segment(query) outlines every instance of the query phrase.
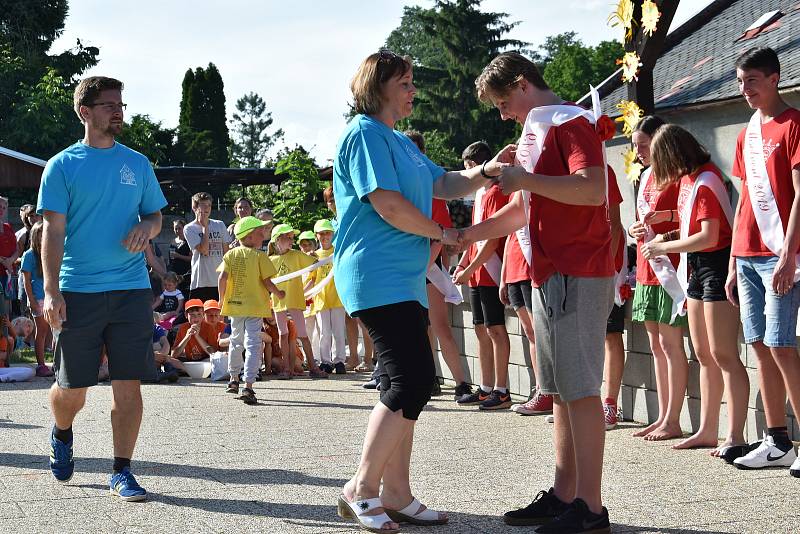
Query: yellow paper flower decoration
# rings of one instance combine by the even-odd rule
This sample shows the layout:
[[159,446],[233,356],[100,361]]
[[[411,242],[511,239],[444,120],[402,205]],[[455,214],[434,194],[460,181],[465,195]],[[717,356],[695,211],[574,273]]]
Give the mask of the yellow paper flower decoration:
[[617,59],[617,64],[622,66],[622,81],[625,83],[629,83],[633,80],[638,81],[638,72],[639,68],[642,64],[640,58],[636,52],[626,52],[622,59]]
[[623,122],[623,128],[622,132],[624,136],[630,137],[641,118],[644,114],[644,112],[635,101],[622,100],[621,102],[617,104],[617,109],[620,111],[621,115],[614,120],[617,122]]
[[651,35],[655,32],[657,28],[656,26],[661,14],[658,9],[658,6],[651,0],[645,0],[642,5],[642,28],[644,33]]
[[618,0],[616,9],[608,18],[608,24],[612,27],[621,26],[625,31],[625,41],[631,40],[632,35],[633,17],[634,5],[632,0]]
[[638,160],[635,152],[631,147],[627,152],[623,153],[624,159],[624,168],[626,176],[630,183],[634,184],[634,183],[638,182],[640,175],[644,167]]

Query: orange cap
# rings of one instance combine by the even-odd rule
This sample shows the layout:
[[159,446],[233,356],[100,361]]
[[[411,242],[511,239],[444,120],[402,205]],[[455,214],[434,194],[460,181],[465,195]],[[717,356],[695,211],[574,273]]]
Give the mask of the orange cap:
[[199,299],[189,299],[185,304],[185,310],[188,310],[187,311],[191,308],[199,307],[202,308],[204,307],[203,301]]
[[210,299],[212,300],[207,300],[203,305],[204,312],[205,311],[212,309],[221,310],[221,308],[217,300]]

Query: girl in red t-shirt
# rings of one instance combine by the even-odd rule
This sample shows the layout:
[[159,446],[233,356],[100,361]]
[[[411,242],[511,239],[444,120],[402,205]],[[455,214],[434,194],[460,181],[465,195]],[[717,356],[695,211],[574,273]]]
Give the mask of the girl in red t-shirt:
[[[650,225],[639,219],[628,230],[629,235],[637,240],[637,255],[636,288],[632,305],[632,320],[644,324],[653,356],[659,409],[659,415],[653,423],[632,435],[651,441],[664,440],[682,436],[680,416],[687,388],[688,374],[688,365],[683,342],[683,327],[689,324],[685,316],[677,316],[673,321],[672,316],[673,300],[661,284],[649,262],[641,254],[649,228],[657,234],[678,228],[678,223],[669,221]],[[649,169],[642,173],[639,195],[640,199],[647,204],[646,211],[675,209],[677,203],[678,184],[659,190],[652,175],[648,178]],[[640,163],[646,167],[651,165],[650,147],[653,135],[665,122],[655,115],[642,118],[633,134],[632,139]],[[669,256],[674,268],[678,267],[679,255],[675,254]],[[637,207],[636,214],[638,219],[640,211]]]
[[[737,311],[727,299],[725,289],[730,257],[732,210],[720,171],[710,160],[709,152],[687,131],[676,125],[665,125],[655,134],[652,144],[653,171],[657,184],[662,188],[678,182],[680,188],[677,209],[651,212],[645,219],[645,223],[656,223],[679,217],[681,229],[661,234],[641,249],[646,260],[668,253],[686,253],[691,271],[686,289],[690,333],[696,356],[700,362],[701,414],[700,429],[693,435],[673,447],[678,448],[716,447],[711,455],[720,456],[731,462],[748,451],[743,433],[749,395],[749,378],[738,354],[738,339],[739,319]],[[727,440],[717,448],[723,385],[727,394],[729,424]]]

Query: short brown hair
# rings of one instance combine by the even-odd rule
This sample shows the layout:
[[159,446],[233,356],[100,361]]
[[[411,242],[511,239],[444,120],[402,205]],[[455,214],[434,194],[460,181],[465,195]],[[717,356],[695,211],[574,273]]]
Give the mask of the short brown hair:
[[517,52],[506,52],[497,56],[486,66],[475,81],[478,96],[481,101],[489,103],[491,97],[501,97],[507,95],[523,78],[539,89],[544,90],[550,89],[535,64],[529,59]]
[[382,86],[392,78],[404,76],[413,67],[409,56],[400,56],[388,50],[383,49],[369,56],[362,62],[352,80],[350,86],[354,98],[353,108],[356,113],[372,115],[380,112],[382,105]]
[[416,130],[406,130],[403,134],[407,137],[417,146],[421,153],[425,153],[425,142],[424,137],[422,133]]
[[689,132],[676,124],[665,124],[657,129],[651,143],[651,164],[652,174],[658,187],[662,189],[683,176],[688,175],[711,160],[708,150]]
[[109,90],[117,90],[122,91],[125,85],[120,81],[113,78],[101,76],[94,76],[83,79],[75,89],[73,98],[74,110],[79,119],[83,122],[83,118],[80,114],[79,106],[92,106],[102,91]]
[[492,154],[489,145],[484,141],[477,141],[466,147],[462,153],[462,161],[470,160],[480,165],[492,158]]
[[192,209],[196,209],[200,202],[205,202],[207,201],[213,204],[213,197],[209,193],[205,192],[198,192],[192,196]]

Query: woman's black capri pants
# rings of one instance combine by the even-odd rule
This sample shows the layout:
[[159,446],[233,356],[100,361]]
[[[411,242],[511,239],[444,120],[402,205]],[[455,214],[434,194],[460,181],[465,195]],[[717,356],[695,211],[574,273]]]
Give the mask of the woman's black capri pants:
[[402,409],[403,418],[415,421],[431,397],[431,388],[435,375],[435,368],[432,351],[427,333],[427,311],[418,301],[407,301],[361,310],[355,314],[362,321],[374,343],[375,351],[383,371],[380,377],[381,383],[381,402],[393,412]]

